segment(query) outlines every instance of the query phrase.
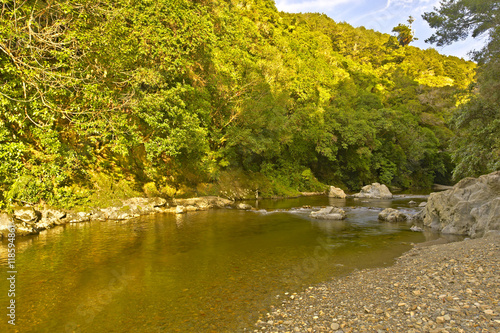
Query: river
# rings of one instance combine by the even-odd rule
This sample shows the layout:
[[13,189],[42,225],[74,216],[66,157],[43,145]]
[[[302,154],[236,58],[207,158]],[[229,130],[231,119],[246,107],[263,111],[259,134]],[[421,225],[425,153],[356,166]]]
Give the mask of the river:
[[[388,224],[379,222],[376,217],[383,207],[399,208],[411,213],[416,211],[407,204],[411,199],[421,203],[426,196],[402,196],[389,200],[341,200],[318,196],[281,200],[263,200],[251,203],[258,211],[226,209],[192,212],[182,215],[162,214],[130,220],[70,224],[45,231],[39,235],[17,240],[16,326],[8,327],[6,315],[1,315],[0,332],[21,332],[240,332],[252,325],[270,306],[279,304],[282,297],[316,283],[347,274],[353,270],[392,264],[397,256],[411,248],[411,244],[437,238],[437,235],[411,232],[407,223]],[[308,218],[310,211],[326,205],[346,207],[348,218],[343,221],[322,221]],[[0,305],[6,310],[8,282],[5,278],[0,283]],[[7,273],[5,240],[0,251],[1,277]]]

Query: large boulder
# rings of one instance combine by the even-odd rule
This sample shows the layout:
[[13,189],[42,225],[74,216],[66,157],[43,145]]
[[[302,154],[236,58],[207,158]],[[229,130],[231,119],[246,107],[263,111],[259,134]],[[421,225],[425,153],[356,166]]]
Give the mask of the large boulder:
[[473,237],[480,237],[491,230],[500,230],[500,170],[484,176],[477,178],[465,178],[455,185],[452,189],[445,191],[431,194],[423,212],[418,217],[422,225],[443,233],[467,235]]
[[309,216],[316,219],[331,220],[342,220],[346,218],[346,214],[344,210],[341,209],[336,207],[328,206],[328,207],[320,209],[319,211],[311,212]]
[[378,219],[382,221],[393,222],[402,222],[407,220],[409,218],[405,214],[395,209],[391,208],[387,208],[380,212],[378,216]]
[[364,186],[361,190],[360,193],[354,194],[354,197],[359,198],[382,199],[391,199],[393,196],[391,192],[389,190],[386,185],[381,184],[377,183],[372,183],[374,184]]
[[329,192],[328,197],[335,198],[339,198],[343,199],[346,198],[346,194],[345,193],[342,189],[332,186],[330,186],[330,188]]

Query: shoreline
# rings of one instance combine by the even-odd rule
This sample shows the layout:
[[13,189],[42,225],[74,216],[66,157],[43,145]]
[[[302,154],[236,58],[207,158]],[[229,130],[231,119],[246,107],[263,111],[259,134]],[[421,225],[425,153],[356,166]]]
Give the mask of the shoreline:
[[[189,198],[174,198],[168,199],[157,197],[148,198],[144,197],[134,197],[126,199],[120,199],[118,204],[102,207],[93,207],[87,211],[83,211],[72,209],[65,209],[41,208],[36,205],[14,206],[12,214],[0,210],[0,240],[7,237],[12,222],[16,225],[16,235],[21,237],[38,234],[42,231],[58,226],[73,223],[114,220],[116,221],[133,219],[142,216],[153,215],[161,213],[184,214],[189,212],[225,208],[229,207],[242,210],[249,210],[253,207],[243,202],[251,200],[232,200],[217,196],[205,196]],[[326,195],[326,192],[304,192],[297,196],[279,198],[286,199],[313,196]],[[277,198],[258,198],[257,200]]]
[[392,266],[362,270],[310,287],[302,292],[287,296],[280,306],[272,307],[269,313],[262,314],[254,326],[245,331],[254,332],[333,332],[337,333],[376,332],[500,332],[500,234],[492,233],[482,238],[472,239],[443,244],[418,244],[398,258]]

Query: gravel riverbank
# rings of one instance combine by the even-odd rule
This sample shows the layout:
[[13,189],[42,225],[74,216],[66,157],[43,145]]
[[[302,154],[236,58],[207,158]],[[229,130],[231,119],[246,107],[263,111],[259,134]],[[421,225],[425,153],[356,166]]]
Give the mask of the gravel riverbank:
[[454,332],[500,332],[500,235],[491,235],[489,237],[439,245],[417,246],[405,254],[391,267],[357,271],[352,274],[309,288],[303,292],[287,296],[282,305],[272,309],[272,312],[263,315],[251,331],[258,332]]

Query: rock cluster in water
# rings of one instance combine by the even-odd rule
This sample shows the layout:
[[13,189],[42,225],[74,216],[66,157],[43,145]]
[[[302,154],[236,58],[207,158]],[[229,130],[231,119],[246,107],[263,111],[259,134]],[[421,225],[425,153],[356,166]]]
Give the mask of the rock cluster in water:
[[341,209],[336,207],[328,206],[328,207],[320,209],[321,210],[315,212],[311,212],[309,216],[316,219],[331,220],[342,220],[346,218],[346,214],[344,210]]
[[213,196],[185,199],[174,199],[170,202],[162,198],[132,198],[122,201],[117,205],[110,207],[95,210],[91,212],[67,212],[51,209],[37,210],[30,206],[20,207],[14,208],[12,215],[0,212],[0,238],[9,234],[9,226],[14,224],[16,228],[16,234],[19,236],[24,236],[32,234],[37,234],[41,231],[59,225],[70,223],[86,222],[92,220],[102,221],[107,220],[125,220],[144,215],[159,213],[185,213],[189,211],[207,210],[211,208],[222,208],[233,204],[233,201]]
[[402,222],[407,220],[408,219],[407,215],[403,213],[398,210],[392,208],[388,208],[379,213],[378,218],[379,220],[389,222]]

